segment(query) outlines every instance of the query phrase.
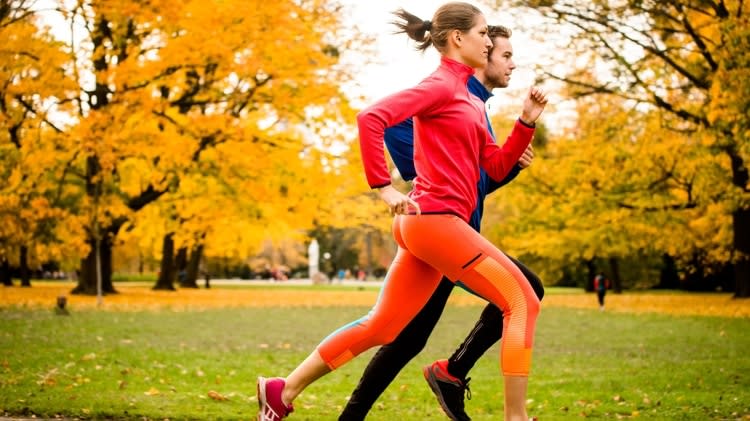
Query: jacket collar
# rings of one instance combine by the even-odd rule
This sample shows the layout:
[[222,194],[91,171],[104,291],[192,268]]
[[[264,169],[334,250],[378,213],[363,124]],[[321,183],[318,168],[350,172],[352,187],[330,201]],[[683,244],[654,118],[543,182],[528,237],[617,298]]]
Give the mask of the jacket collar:
[[467,65],[454,60],[444,56],[441,56],[441,67],[445,68],[452,73],[459,77],[465,82],[467,82],[470,76],[474,75],[474,69]]
[[487,102],[488,99],[494,95],[474,76],[471,76],[469,79],[467,84],[469,92],[475,95],[480,98],[483,102]]

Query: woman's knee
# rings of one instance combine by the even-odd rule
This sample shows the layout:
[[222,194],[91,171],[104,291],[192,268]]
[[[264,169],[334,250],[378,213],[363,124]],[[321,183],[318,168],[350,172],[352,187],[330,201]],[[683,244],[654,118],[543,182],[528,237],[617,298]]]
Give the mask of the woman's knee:
[[366,329],[363,333],[363,336],[366,340],[369,346],[377,346],[391,344],[396,340],[403,328],[394,324],[392,321],[387,321],[378,317],[369,319],[366,326],[362,326]]
[[535,295],[528,295],[526,302],[527,313],[535,317],[539,314],[541,310],[540,299]]

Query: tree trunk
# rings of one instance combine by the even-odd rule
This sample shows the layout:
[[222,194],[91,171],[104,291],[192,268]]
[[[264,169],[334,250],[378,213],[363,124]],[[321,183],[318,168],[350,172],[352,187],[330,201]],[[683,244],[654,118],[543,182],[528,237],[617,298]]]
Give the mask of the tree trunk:
[[153,288],[155,290],[175,290],[174,283],[175,276],[174,253],[174,248],[173,233],[170,233],[164,236],[163,243],[161,266],[160,272],[156,284]]
[[31,273],[28,266],[28,246],[21,246],[20,251],[20,261],[19,263],[20,269],[21,287],[31,287]]
[[194,288],[198,288],[197,279],[199,275],[199,270],[202,254],[203,246],[201,245],[194,246],[192,251],[187,265],[186,276],[183,287]]
[[665,252],[662,256],[662,266],[660,270],[660,281],[656,288],[663,289],[679,289],[680,285],[679,276],[674,258]]
[[[87,256],[81,260],[79,277],[77,286],[71,292],[72,294],[93,295],[97,295],[97,270],[96,241],[93,237],[86,240],[91,248]],[[107,231],[104,231],[104,236],[99,242],[99,247],[101,270],[101,278],[102,295],[117,294],[112,282],[112,248],[111,237]]]
[[585,291],[590,292],[594,292],[594,280],[597,274],[596,263],[595,265],[594,259],[590,259],[585,261],[585,265],[587,269],[587,277],[584,284],[585,286]]
[[177,252],[175,258],[175,264],[178,284],[182,287],[183,286],[189,287],[187,280],[188,253],[187,247],[181,247]]
[[2,258],[2,263],[0,266],[0,279],[5,287],[9,286],[13,286],[11,270],[9,260],[6,258]]
[[[732,215],[733,227],[733,241],[734,249],[738,256],[735,266],[734,274],[735,278],[735,298],[750,298],[750,207],[743,207],[734,211]],[[732,170],[732,183],[742,191],[747,192],[748,181],[750,181],[750,174],[742,158],[733,148],[729,153]]]
[[140,251],[139,253],[138,266],[138,272],[141,276],[143,274],[144,270],[144,260],[143,255]]
[[372,229],[368,228],[366,234],[366,269],[365,269],[367,278],[373,274],[373,249],[372,238],[373,234]]
[[610,280],[612,281],[612,288],[614,293],[622,293],[622,283],[619,271],[619,263],[616,257],[610,257],[609,262],[611,274]]
[[737,209],[733,214],[734,240],[735,250],[739,253],[739,257],[734,266],[735,289],[734,294],[734,298],[750,298],[750,208]]

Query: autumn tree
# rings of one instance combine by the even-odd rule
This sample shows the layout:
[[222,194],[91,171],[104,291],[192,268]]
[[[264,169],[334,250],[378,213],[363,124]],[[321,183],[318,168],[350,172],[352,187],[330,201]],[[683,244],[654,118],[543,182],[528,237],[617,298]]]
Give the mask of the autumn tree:
[[[160,215],[178,223],[162,223],[164,236],[183,228],[186,221],[203,224],[180,238],[203,237],[224,216],[226,225],[256,227],[288,216],[290,198],[275,172],[282,166],[298,177],[305,167],[298,164],[305,136],[328,139],[320,134],[328,122],[350,120],[347,104],[338,87],[348,76],[338,63],[337,49],[350,41],[337,38],[340,9],[326,1],[239,2],[157,1],[142,2],[110,1],[58,2],[57,14],[74,30],[63,48],[69,58],[64,68],[78,83],[69,126],[60,129],[68,161],[57,179],[70,212],[81,216],[87,229],[79,282],[73,292],[90,294],[96,291],[97,255],[100,259],[103,292],[115,292],[111,281],[112,249],[124,226],[130,228],[147,206],[162,202]],[[234,214],[216,208],[199,219],[186,217],[178,203],[205,201],[219,207],[216,197],[197,197],[189,188],[211,181],[222,186],[223,203],[235,198],[257,211],[248,213],[248,206],[233,207]]]
[[60,50],[60,44],[50,33],[48,28],[40,27],[31,1],[5,1],[0,4],[0,109],[0,177],[3,181],[0,191],[0,271],[6,285],[10,284],[10,272],[11,263],[19,267],[23,286],[30,286],[30,269],[50,260],[64,261],[74,257],[72,250],[80,248],[80,220],[67,210],[62,187],[55,181],[67,158],[60,152],[64,147],[61,125],[53,121],[53,114],[66,111],[66,101],[75,93],[73,81],[62,71],[67,58]]
[[[750,297],[750,200],[748,164],[750,157],[749,127],[750,89],[750,25],[748,21],[748,5],[742,2],[682,0],[666,2],[649,1],[595,2],[573,0],[559,1],[497,1],[504,6],[522,6],[546,19],[546,31],[538,31],[549,40],[561,40],[555,47],[555,56],[559,58],[562,51],[569,59],[565,66],[540,63],[540,72],[567,85],[576,99],[590,96],[619,97],[641,107],[663,111],[663,124],[676,131],[690,133],[690,140],[712,155],[728,163],[727,176],[716,175],[714,181],[726,194],[717,197],[716,206],[726,211],[731,220],[730,246],[735,278],[735,296]],[[570,35],[563,41],[559,35]]]
[[728,212],[716,203],[723,193],[714,183],[715,178],[729,169],[728,163],[696,146],[688,133],[678,133],[665,125],[662,113],[657,111],[646,113],[628,105],[627,101],[602,101],[603,97],[591,96],[578,101],[578,114],[598,117],[582,119],[572,131],[561,133],[543,149],[537,149],[536,161],[517,180],[488,201],[487,223],[489,236],[511,252],[542,260],[540,271],[544,278],[555,280],[583,265],[586,269],[586,280],[590,281],[598,269],[604,269],[617,283],[624,268],[630,277],[626,285],[614,285],[618,289],[625,286],[654,285],[639,282],[638,278],[658,278],[658,270],[649,265],[658,265],[661,257],[667,256],[680,265],[684,276],[695,264],[706,267],[712,262],[728,262],[731,248],[730,231],[722,228],[730,225]]

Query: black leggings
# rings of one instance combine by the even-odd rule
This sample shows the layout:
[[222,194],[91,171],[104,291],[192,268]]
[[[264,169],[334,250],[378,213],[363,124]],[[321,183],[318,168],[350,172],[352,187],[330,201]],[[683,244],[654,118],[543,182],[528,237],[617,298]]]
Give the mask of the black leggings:
[[[364,419],[374,403],[407,363],[422,351],[429,337],[441,316],[454,285],[448,278],[443,277],[438,287],[429,300],[418,314],[404,329],[394,341],[381,347],[371,359],[340,417],[338,421],[355,421]],[[461,345],[449,359],[448,371],[458,378],[465,378],[478,359],[494,344],[502,337],[502,311],[492,304],[488,304],[474,327]],[[529,281],[540,301],[544,294],[544,289],[541,281],[537,275],[520,262],[509,256]]]

